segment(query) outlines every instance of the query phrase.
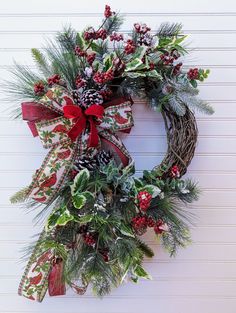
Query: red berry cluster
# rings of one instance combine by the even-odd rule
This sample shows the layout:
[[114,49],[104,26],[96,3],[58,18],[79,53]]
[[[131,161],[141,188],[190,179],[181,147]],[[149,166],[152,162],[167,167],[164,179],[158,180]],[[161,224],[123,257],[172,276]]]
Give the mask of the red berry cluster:
[[188,71],[187,75],[190,80],[195,80],[199,78],[199,72],[198,68],[194,68],[193,70],[192,68]]
[[110,99],[111,98],[113,94],[111,90],[109,89],[103,89],[99,91],[99,93],[103,98],[105,101]]
[[86,86],[86,82],[87,83],[85,79],[84,79],[79,76],[75,79],[77,80],[75,82],[77,89],[78,87],[78,89],[83,87]]
[[107,19],[108,18],[112,16],[114,12],[111,11],[111,7],[109,5],[105,5],[105,8],[104,15]]
[[167,224],[165,224],[160,218],[155,224],[154,228],[154,232],[157,234],[162,234],[163,232],[168,230],[168,228]]
[[83,34],[83,36],[86,41],[88,41],[92,39],[96,39],[96,32],[93,27],[91,27],[87,29]]
[[180,57],[180,56],[179,52],[175,49],[174,49],[169,53],[167,50],[164,54],[160,55],[160,57],[164,65],[169,65],[174,64],[172,63]]
[[115,32],[113,32],[110,36],[110,40],[113,41],[118,41],[118,42],[123,40],[124,38],[123,39],[123,34],[118,34]]
[[150,228],[154,227],[156,223],[155,222],[151,217],[143,216],[144,215],[139,215],[133,218],[131,223],[133,228],[136,233],[140,235],[144,234],[147,230],[147,227],[151,227]]
[[45,91],[45,87],[43,82],[41,81],[40,81],[34,84],[34,92],[36,95],[40,95],[44,93]]
[[57,74],[55,74],[53,75],[47,79],[49,87],[50,86],[52,86],[54,84],[59,84],[61,79],[61,76]]
[[149,65],[150,70],[153,70],[155,68],[155,64],[152,62],[150,62]]
[[112,80],[114,77],[113,70],[111,69],[105,72],[100,72],[98,71],[94,74],[93,79],[98,85],[100,85],[106,83],[108,81]]
[[75,54],[78,56],[82,57],[86,57],[87,56],[87,52],[83,50],[78,46],[76,46],[74,50]]
[[85,233],[87,234],[83,234],[83,239],[85,243],[89,246],[94,246],[96,244],[96,240],[93,234],[89,233]]
[[175,165],[171,168],[170,172],[170,176],[173,178],[177,178],[180,177],[180,171],[178,166],[176,165]]
[[86,60],[87,58],[87,62],[90,64],[88,65],[92,65],[92,64],[94,61],[96,57],[96,53],[92,53],[88,55],[87,54]]
[[130,39],[128,39],[124,47],[124,50],[126,54],[130,54],[134,53],[134,52],[136,48],[134,41]]
[[86,41],[92,40],[95,39],[100,39],[105,40],[107,37],[107,31],[105,29],[101,28],[100,30],[96,31],[92,28],[89,28],[88,30],[83,33],[83,36]]
[[180,72],[180,70],[183,64],[182,62],[179,63],[174,66],[173,73],[173,75],[178,75]]
[[96,36],[95,39],[100,39],[105,40],[107,37],[107,31],[106,30],[102,28],[101,30],[100,28],[100,30],[96,32]]
[[137,196],[139,202],[139,206],[142,211],[147,211],[147,210],[150,206],[151,198],[152,200],[152,195],[146,191],[140,191]]
[[152,29],[145,24],[143,24],[135,23],[134,26],[135,31],[139,34],[145,34]]
[[99,249],[99,253],[102,255],[104,262],[108,262],[109,260],[109,249],[105,248],[106,249]]

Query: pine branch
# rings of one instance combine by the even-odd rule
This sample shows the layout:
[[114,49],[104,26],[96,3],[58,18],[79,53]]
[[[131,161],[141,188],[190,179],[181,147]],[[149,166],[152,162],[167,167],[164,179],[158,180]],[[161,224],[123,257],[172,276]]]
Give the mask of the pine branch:
[[44,56],[42,52],[37,49],[33,48],[34,49],[31,49],[32,54],[35,62],[39,70],[45,77],[49,77],[52,73],[51,72],[50,67],[47,61],[45,56]]
[[182,102],[180,101],[179,100],[175,95],[175,94],[171,95],[170,95],[168,99],[168,103],[173,112],[180,116],[184,116],[186,112],[186,108]]
[[117,32],[120,28],[123,23],[124,17],[117,13],[108,18],[107,18],[103,26],[103,27],[107,32],[108,35],[112,34],[112,32]]
[[70,27],[66,28],[64,28],[64,31],[59,33],[58,33],[56,38],[62,48],[69,52],[74,51],[74,49],[76,45],[76,40],[77,34],[75,30]]
[[10,202],[13,204],[26,201],[28,193],[29,187],[26,187],[17,192],[12,196],[11,195]]
[[159,38],[172,37],[178,36],[181,33],[182,29],[182,24],[178,23],[173,23],[171,24],[167,22],[163,23],[162,23],[157,31],[157,33],[155,35],[159,37]]
[[154,255],[154,253],[152,249],[144,242],[141,239],[137,238],[136,239],[137,243],[140,250],[143,252],[146,257],[152,258]]

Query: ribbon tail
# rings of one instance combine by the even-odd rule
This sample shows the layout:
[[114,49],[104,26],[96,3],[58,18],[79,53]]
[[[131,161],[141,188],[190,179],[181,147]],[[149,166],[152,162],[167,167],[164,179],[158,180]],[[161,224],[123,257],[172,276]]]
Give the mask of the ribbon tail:
[[18,290],[18,294],[27,298],[33,300],[40,302],[43,300],[48,288],[48,277],[52,267],[53,252],[50,250],[43,251],[40,245],[43,238],[44,238],[45,232],[43,231],[40,236],[27,265],[24,273],[21,280]]
[[64,265],[62,260],[58,258],[53,265],[49,274],[48,279],[48,291],[50,296],[52,296],[65,295],[66,293],[65,282],[63,278],[63,273]]
[[[55,196],[64,182],[70,170],[75,156],[77,151],[76,144],[64,144],[51,148],[51,149],[44,160],[42,165],[39,170],[37,170],[32,182],[29,187],[27,196],[32,199],[39,202],[43,203],[47,203],[51,201]],[[53,170],[52,169],[52,164],[54,165]]]
[[92,119],[93,118],[89,118],[90,128],[89,143],[89,147],[97,147],[99,143],[99,138],[98,131],[96,125]]

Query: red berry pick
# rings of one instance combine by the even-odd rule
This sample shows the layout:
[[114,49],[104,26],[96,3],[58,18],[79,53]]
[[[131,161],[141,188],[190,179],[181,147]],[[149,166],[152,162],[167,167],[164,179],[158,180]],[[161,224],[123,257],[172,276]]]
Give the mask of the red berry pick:
[[138,194],[137,199],[138,197],[139,206],[142,211],[147,211],[147,210],[150,206],[151,201],[152,197],[152,195],[146,191],[140,191]]

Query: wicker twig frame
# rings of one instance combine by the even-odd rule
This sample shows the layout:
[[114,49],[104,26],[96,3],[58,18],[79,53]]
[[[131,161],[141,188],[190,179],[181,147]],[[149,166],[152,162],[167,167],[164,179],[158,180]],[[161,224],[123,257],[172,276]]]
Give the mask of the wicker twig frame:
[[164,121],[167,137],[167,141],[168,145],[167,152],[165,156],[160,165],[154,167],[154,171],[162,168],[167,165],[169,170],[174,164],[178,166],[180,172],[180,176],[183,176],[186,172],[189,165],[194,155],[195,150],[197,142],[198,130],[195,117],[193,113],[186,107],[186,112],[184,116],[179,116],[175,114],[167,109],[162,110],[162,114]]

